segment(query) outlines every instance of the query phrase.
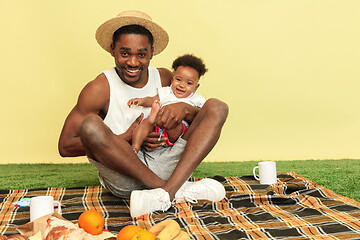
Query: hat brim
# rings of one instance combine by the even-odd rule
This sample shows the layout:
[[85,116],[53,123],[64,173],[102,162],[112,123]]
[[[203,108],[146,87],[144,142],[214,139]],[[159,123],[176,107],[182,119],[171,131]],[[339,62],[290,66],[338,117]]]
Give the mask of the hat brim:
[[142,18],[131,16],[124,16],[122,17],[116,17],[109,20],[105,22],[98,28],[96,32],[95,37],[98,43],[102,48],[108,52],[111,52],[111,46],[113,39],[113,35],[116,30],[124,26],[131,25],[139,25],[144,27],[152,33],[154,41],[153,45],[154,51],[154,55],[158,54],[163,51],[166,47],[169,41],[169,37],[166,31],[161,27],[157,24],[151,21]]

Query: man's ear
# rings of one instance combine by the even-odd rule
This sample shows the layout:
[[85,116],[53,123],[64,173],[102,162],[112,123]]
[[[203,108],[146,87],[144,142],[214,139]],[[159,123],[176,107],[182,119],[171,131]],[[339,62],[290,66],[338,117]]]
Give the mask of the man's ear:
[[114,57],[114,51],[115,47],[113,43],[112,43],[110,47],[111,47],[111,51],[110,52],[113,57]]
[[151,53],[150,51],[151,56],[150,54],[150,59],[152,59],[154,51],[153,45],[151,48]]

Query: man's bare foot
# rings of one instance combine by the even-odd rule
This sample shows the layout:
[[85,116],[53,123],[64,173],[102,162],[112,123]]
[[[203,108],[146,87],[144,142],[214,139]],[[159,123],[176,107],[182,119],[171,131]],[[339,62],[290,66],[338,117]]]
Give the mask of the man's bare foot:
[[150,123],[152,124],[156,123],[155,122],[156,117],[159,112],[161,108],[161,104],[159,100],[155,100],[152,105],[150,114],[148,118]]

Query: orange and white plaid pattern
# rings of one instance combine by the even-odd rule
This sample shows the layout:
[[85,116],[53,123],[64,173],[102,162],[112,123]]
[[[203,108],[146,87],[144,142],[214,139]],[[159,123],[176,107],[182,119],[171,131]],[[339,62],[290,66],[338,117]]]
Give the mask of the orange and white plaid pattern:
[[[129,211],[129,199],[120,199],[115,197],[108,191],[100,186],[96,186],[72,189],[68,188],[31,189],[21,190],[0,190],[0,234],[8,235],[17,233],[16,227],[29,222],[29,207],[17,207],[12,204],[21,199],[41,195],[51,195],[63,204],[63,217],[75,223],[82,212],[88,209],[95,209],[103,213],[106,220],[105,228],[117,235],[121,228],[129,224],[136,224],[147,229],[164,219],[171,218],[176,220],[192,239],[204,240],[211,239],[229,240],[242,239],[360,239],[360,203],[348,198],[344,197],[316,184],[294,172],[278,174],[279,181],[274,185],[261,185],[252,176],[232,177],[213,177],[224,185],[226,190],[226,198],[219,202],[200,201],[196,204],[182,203],[174,205],[166,212],[159,211],[136,218],[131,218]],[[191,182],[199,179],[192,178]]]

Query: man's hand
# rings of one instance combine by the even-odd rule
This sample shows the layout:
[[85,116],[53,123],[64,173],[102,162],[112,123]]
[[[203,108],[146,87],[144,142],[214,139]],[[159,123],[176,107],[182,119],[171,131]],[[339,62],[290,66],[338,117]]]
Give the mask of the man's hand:
[[176,103],[164,106],[159,112],[156,121],[157,119],[156,125],[164,129],[170,129],[174,128],[180,124],[185,118],[189,112],[188,110],[189,105],[185,103],[179,102],[180,103]]
[[142,145],[147,151],[153,151],[157,149],[157,148],[162,146],[165,145],[165,140],[166,142],[167,138],[163,137],[159,140],[160,134],[161,133],[151,132],[144,141]]
[[118,135],[120,136],[126,140],[127,142],[131,144],[133,134],[138,125],[140,124],[144,116],[144,115],[142,112],[141,114],[130,126],[127,131],[122,134]]

